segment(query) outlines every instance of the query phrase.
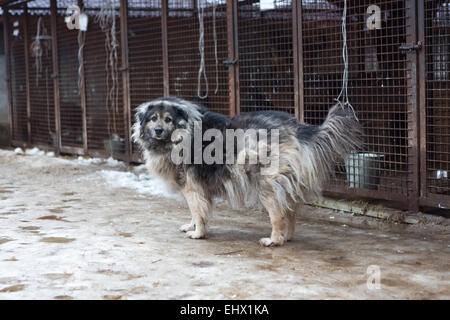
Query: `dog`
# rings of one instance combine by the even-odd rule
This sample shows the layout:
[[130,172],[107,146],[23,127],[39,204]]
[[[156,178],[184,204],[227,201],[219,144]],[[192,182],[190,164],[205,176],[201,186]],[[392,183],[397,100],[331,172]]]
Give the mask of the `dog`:
[[[191,223],[181,226],[180,231],[185,232],[189,238],[196,239],[206,238],[206,225],[212,211],[214,198],[226,198],[233,208],[258,206],[264,208],[268,213],[272,227],[271,236],[260,239],[260,244],[264,246],[280,246],[293,237],[295,226],[295,214],[299,205],[313,196],[320,195],[321,187],[333,174],[335,165],[349,154],[359,149],[361,145],[361,129],[354,113],[338,104],[330,109],[324,122],[319,127],[298,122],[294,117],[287,113],[276,111],[259,111],[238,115],[232,118],[213,112],[198,104],[174,97],[164,97],[141,104],[136,110],[136,120],[133,126],[132,139],[140,148],[147,167],[150,173],[160,176],[183,194],[191,213]],[[254,134],[244,134],[244,143],[223,146],[223,136],[227,136],[227,141],[236,142],[236,134],[228,140],[228,133],[239,132],[246,133],[246,129]],[[252,156],[260,155],[259,148],[267,150],[265,161],[250,161]],[[214,161],[206,161],[207,150]],[[181,154],[183,161],[173,161]],[[203,153],[204,161],[197,159]],[[213,142],[216,148],[210,148]]]

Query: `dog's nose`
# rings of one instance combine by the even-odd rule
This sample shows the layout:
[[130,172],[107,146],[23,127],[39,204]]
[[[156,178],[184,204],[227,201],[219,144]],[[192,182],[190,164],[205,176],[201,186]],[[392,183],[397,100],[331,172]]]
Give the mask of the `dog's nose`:
[[156,135],[159,136],[163,133],[163,128],[159,127],[156,127],[154,130]]

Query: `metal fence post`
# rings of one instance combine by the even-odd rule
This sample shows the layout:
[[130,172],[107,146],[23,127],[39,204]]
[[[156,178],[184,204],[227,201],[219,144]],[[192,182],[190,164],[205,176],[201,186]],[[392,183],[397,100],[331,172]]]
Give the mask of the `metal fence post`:
[[52,73],[54,93],[54,110],[55,120],[56,142],[55,150],[58,154],[60,152],[61,144],[61,136],[60,107],[60,103],[59,80],[58,52],[57,40],[56,21],[56,15],[57,5],[56,0],[51,0],[50,6],[51,14],[51,24],[52,46],[52,61],[53,73]]
[[131,119],[130,114],[131,116],[130,104],[131,106],[129,87],[129,75],[128,52],[128,9],[127,0],[120,0],[120,18],[121,40],[121,50],[122,68],[120,69],[122,72],[123,98],[123,102],[125,141],[125,151],[126,161],[130,162],[132,152],[130,139],[131,135]]
[[[81,63],[81,80],[80,97],[81,101],[82,119],[82,126],[83,146],[83,150],[84,154],[88,154],[88,148],[87,125],[87,110],[86,93],[85,78],[85,74],[84,63]],[[82,11],[84,9],[84,5],[83,0],[78,0],[78,5]],[[82,53],[81,59],[84,60],[84,51],[82,51],[83,55]]]
[[162,37],[163,71],[163,78],[164,96],[170,96],[169,77],[169,70],[168,47],[168,0],[162,0],[161,17]]
[[28,15],[27,2],[24,5],[24,22],[23,26],[24,32],[24,48],[25,66],[26,88],[26,94],[27,116],[27,133],[28,135],[27,140],[28,146],[31,146],[31,110],[30,87],[30,79],[29,56],[29,51],[28,44],[29,46],[28,29]]
[[303,48],[302,37],[303,33],[302,18],[302,6],[301,2],[293,1],[292,6],[292,11],[293,43],[293,52],[294,74],[294,93],[295,113],[295,117],[300,121],[304,122],[304,115],[303,72]]
[[426,78],[425,51],[425,14],[424,1],[417,0],[417,16],[418,20],[417,36],[418,40],[423,44],[424,48],[418,52],[418,103],[419,111],[418,115],[419,123],[419,137],[420,135],[419,144],[419,173],[420,171],[419,180],[420,181],[419,188],[420,188],[419,193],[420,198],[425,198],[427,194],[427,177],[426,154],[427,150],[426,127],[426,101],[425,82]]
[[12,144],[13,136],[13,118],[12,101],[11,76],[10,56],[9,35],[9,11],[7,7],[3,5],[4,29],[4,45],[5,49],[6,71],[7,93],[8,112],[9,134],[9,143]]
[[[418,66],[417,62],[418,58],[418,54],[416,50],[409,50],[407,53],[409,67],[407,67],[408,96],[407,100],[409,109],[407,114],[408,132],[408,173],[410,176],[410,180],[411,186],[408,190],[407,199],[408,197],[409,210],[412,212],[419,212],[419,146],[418,148],[419,137],[418,133],[419,123],[418,82]],[[406,3],[406,16],[410,18],[410,22],[407,26],[406,41],[411,44],[417,44],[418,39],[417,38],[417,7],[416,9],[417,0],[408,0]],[[421,52],[423,49],[419,49]]]
[[239,109],[238,104],[239,98],[237,94],[237,88],[238,84],[236,63],[238,58],[237,41],[237,36],[234,34],[237,33],[237,29],[235,26],[235,21],[237,18],[235,15],[235,0],[227,0],[226,6],[227,26],[227,39],[228,61],[226,62],[228,66],[229,98],[230,105],[229,110],[229,116],[232,117],[237,114]]

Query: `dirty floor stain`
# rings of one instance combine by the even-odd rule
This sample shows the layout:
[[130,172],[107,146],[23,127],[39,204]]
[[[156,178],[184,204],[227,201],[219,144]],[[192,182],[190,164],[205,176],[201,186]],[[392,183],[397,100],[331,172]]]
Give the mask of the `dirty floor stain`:
[[[364,217],[355,216],[331,210],[304,206],[298,213],[295,237],[282,248],[262,248],[257,240],[270,234],[270,221],[266,214],[253,210],[233,210],[224,202],[218,203],[208,226],[208,237],[204,240],[190,240],[177,229],[191,220],[184,201],[163,198],[106,180],[104,173],[126,174],[126,166],[110,167],[103,165],[76,165],[76,159],[39,156],[17,156],[11,151],[0,150],[0,299],[53,299],[57,300],[88,299],[118,300],[123,299],[450,299],[450,231],[448,226],[434,225],[405,226]],[[374,266],[380,269],[380,289],[374,290],[368,287],[368,270]],[[138,176],[146,170],[141,167],[128,168]]]

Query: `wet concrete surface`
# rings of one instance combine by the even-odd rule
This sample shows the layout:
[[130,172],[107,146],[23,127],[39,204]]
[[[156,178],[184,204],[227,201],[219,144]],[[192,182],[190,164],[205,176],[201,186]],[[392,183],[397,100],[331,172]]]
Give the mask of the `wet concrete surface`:
[[[304,206],[298,214],[295,237],[283,247],[266,248],[259,245],[258,240],[271,232],[267,214],[251,210],[231,210],[225,202],[219,202],[210,223],[207,240],[190,240],[177,228],[190,221],[187,207],[182,201],[138,193],[131,188],[117,187],[104,179],[100,173],[105,170],[116,171],[129,170],[124,166],[110,166],[104,163],[78,165],[69,159],[38,156],[18,155],[10,151],[0,150],[0,299],[450,299],[450,231],[448,226],[436,225],[412,225],[395,224],[326,209]],[[371,265],[379,270],[380,288],[376,289],[366,283],[374,276]]]

